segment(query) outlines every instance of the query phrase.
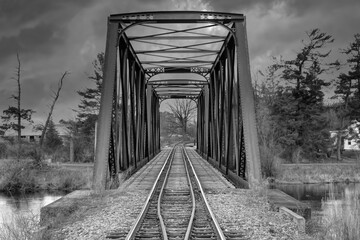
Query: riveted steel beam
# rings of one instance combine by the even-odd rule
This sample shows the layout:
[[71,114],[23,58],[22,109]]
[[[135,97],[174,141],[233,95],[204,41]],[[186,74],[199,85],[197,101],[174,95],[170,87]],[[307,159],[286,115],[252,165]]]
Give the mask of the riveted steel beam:
[[248,47],[247,37],[245,21],[243,22],[235,22],[236,37],[236,41],[237,53],[236,52],[238,74],[240,87],[240,94],[242,114],[243,128],[243,134],[245,146],[245,150],[247,162],[249,164],[247,174],[248,172],[248,179],[250,187],[254,186],[260,182],[261,178],[260,155],[259,150],[256,126],[255,108],[252,88],[251,81],[251,77]]
[[95,157],[93,183],[92,187],[95,191],[99,192],[104,190],[106,186],[106,181],[108,170],[107,171],[108,163],[108,158],[110,143],[111,122],[112,118],[111,119],[113,104],[113,98],[116,74],[116,50],[118,35],[118,24],[109,22],[107,32],[107,37],[105,55],[105,59],[104,78],[103,82],[101,104],[98,123],[97,128],[97,140],[95,153]]
[[243,14],[237,14],[218,12],[213,12],[191,11],[168,11],[164,12],[159,11],[155,12],[140,12],[134,13],[114,14],[110,16],[110,22],[123,22],[127,23],[142,22],[170,23],[183,23],[206,22],[219,22],[224,23],[232,21],[243,20],[244,18]]

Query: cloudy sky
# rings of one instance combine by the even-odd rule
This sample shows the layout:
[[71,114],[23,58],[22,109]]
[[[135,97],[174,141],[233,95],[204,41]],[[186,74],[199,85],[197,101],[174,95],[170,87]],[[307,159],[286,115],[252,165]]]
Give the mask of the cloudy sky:
[[315,28],[332,35],[336,39],[332,46],[334,58],[342,58],[339,49],[344,48],[353,40],[353,35],[360,32],[360,0],[213,0],[60,0],[0,0],[0,113],[10,105],[16,103],[9,97],[16,92],[16,83],[13,79],[17,65],[16,53],[19,53],[21,60],[21,76],[23,95],[22,104],[24,108],[33,108],[36,112],[32,118],[37,122],[41,122],[48,113],[51,100],[51,89],[56,89],[58,79],[65,70],[71,72],[65,80],[63,90],[55,110],[55,120],[74,118],[76,114],[71,109],[76,109],[80,99],[76,91],[89,86],[87,78],[92,72],[92,62],[96,57],[97,53],[104,51],[106,31],[106,21],[109,14],[143,11],[174,10],[196,10],[219,11],[245,14],[247,18],[247,28],[252,71],[266,68],[271,56],[281,55],[287,58],[294,56],[295,51],[301,48],[301,39],[306,38],[305,32]]

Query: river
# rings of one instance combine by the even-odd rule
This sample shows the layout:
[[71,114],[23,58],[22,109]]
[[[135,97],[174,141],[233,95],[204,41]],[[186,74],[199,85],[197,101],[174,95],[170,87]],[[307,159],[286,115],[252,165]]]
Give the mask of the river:
[[40,209],[44,206],[53,202],[65,195],[67,193],[61,192],[57,192],[53,193],[43,192],[27,194],[19,194],[10,196],[0,192],[0,225],[6,223],[11,222],[14,216],[19,214],[22,215],[26,215],[39,216],[40,212]]
[[335,201],[343,201],[346,196],[353,194],[360,195],[360,183],[348,183],[350,184],[342,183],[335,183],[331,184],[279,184],[272,187],[276,188],[301,201],[310,205],[313,211],[323,211],[322,206]]
[[[312,210],[312,216],[307,229],[307,233],[312,234],[317,234],[329,236],[338,236],[330,239],[360,239],[358,227],[360,216],[360,183],[335,183],[333,184],[308,184],[284,185],[280,184],[272,187],[283,191],[302,202],[309,204]],[[342,234],[351,233],[352,238],[345,238]]]

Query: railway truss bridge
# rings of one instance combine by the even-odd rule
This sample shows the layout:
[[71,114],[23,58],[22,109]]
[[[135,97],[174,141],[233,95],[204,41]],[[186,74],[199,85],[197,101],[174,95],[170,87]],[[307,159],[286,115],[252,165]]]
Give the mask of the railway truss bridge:
[[178,11],[174,12],[142,12],[110,15],[108,19],[104,72],[100,110],[96,134],[96,146],[93,189],[99,191],[111,187],[111,183],[116,182],[119,174],[124,171],[134,172],[143,166],[160,152],[160,121],[159,108],[162,100],[174,98],[193,99],[197,104],[197,128],[196,147],[197,152],[237,185],[244,187],[252,187],[261,178],[259,153],[250,70],[245,16],[241,14],[191,11]]

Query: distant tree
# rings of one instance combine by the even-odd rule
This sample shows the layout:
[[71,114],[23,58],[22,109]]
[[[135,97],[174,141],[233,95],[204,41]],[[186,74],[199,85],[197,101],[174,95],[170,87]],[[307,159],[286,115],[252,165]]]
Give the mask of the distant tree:
[[61,146],[62,146],[63,143],[61,137],[60,137],[58,132],[52,119],[50,117],[48,124],[48,128],[45,135],[45,140],[44,145],[47,151],[53,152]]
[[333,37],[317,29],[307,32],[307,41],[302,41],[304,47],[299,51],[294,59],[283,61],[280,65],[282,72],[281,78],[289,84],[287,86],[279,88],[277,95],[277,102],[273,105],[272,112],[273,115],[283,131],[282,135],[283,137],[279,139],[286,148],[291,150],[292,155],[292,159],[297,158],[301,152],[310,157],[315,157],[319,150],[325,152],[329,143],[329,136],[326,119],[323,115],[323,100],[324,94],[321,87],[329,86],[330,82],[325,81],[322,75],[333,67],[338,65],[338,62],[334,63],[326,63],[325,60],[329,55],[331,51],[324,51],[324,47],[333,41]]
[[[75,150],[79,150],[78,153],[82,152],[86,155],[90,155],[94,152],[95,128],[96,121],[97,121],[100,108],[101,91],[103,78],[103,70],[105,58],[104,53],[99,53],[96,58],[93,62],[94,71],[92,75],[88,77],[89,80],[95,83],[94,87],[85,89],[77,92],[82,98],[80,104],[78,105],[77,116],[77,133],[73,135],[82,141],[85,145],[85,150],[77,149],[76,144],[75,145]],[[80,158],[80,156],[75,155],[75,158]]]
[[50,122],[52,122],[52,114],[56,103],[58,99],[63,85],[63,81],[68,72],[65,71],[62,75],[62,76],[58,82],[58,87],[56,91],[52,91],[53,94],[52,99],[53,100],[50,106],[50,110],[47,118],[45,122],[45,124],[42,128],[42,132],[39,145],[40,145],[40,148],[42,148],[46,133],[49,126]]
[[[278,156],[282,151],[281,145],[279,141],[281,134],[278,123],[271,114],[271,110],[273,106],[278,100],[277,92],[280,87],[279,75],[278,70],[279,66],[276,59],[274,59],[276,62],[268,67],[265,71],[259,71],[258,74],[252,78],[255,79],[254,90],[255,106],[257,133],[258,131],[261,167],[262,173],[264,177],[275,177],[277,173],[277,164]],[[259,75],[265,80],[259,81]]]
[[178,132],[178,124],[174,122],[175,118],[174,115],[172,113],[165,111],[164,112],[160,112],[160,124],[161,122],[160,129],[160,135],[163,137],[170,137]]
[[70,154],[73,156],[73,160],[76,162],[89,162],[93,161],[94,157],[94,145],[93,136],[89,136],[84,133],[83,132],[82,126],[82,122],[81,122],[77,120],[65,120],[61,119],[60,122],[68,131],[67,138],[68,140],[68,144],[73,144],[72,151]]
[[348,47],[341,52],[348,56],[347,63],[350,69],[347,73],[341,73],[335,83],[336,88],[334,98],[340,98],[341,102],[337,110],[337,114],[340,119],[340,123],[337,127],[338,132],[337,137],[337,160],[341,161],[341,147],[343,140],[343,138],[347,136],[347,132],[346,125],[348,125],[351,120],[360,120],[360,34],[354,34],[354,41],[350,43]]
[[77,116],[80,120],[85,122],[87,120],[89,124],[91,123],[94,125],[98,115],[100,108],[101,90],[103,78],[103,70],[105,58],[104,53],[99,53],[93,63],[94,71],[93,75],[92,75],[87,78],[95,83],[95,87],[91,88],[87,88],[81,91],[76,91],[82,98],[80,103],[78,106],[79,110],[77,110],[79,116]]
[[64,125],[69,131],[69,137],[74,144],[74,161],[92,161],[94,152],[95,128],[96,121],[97,121],[100,108],[101,92],[103,77],[103,70],[105,58],[104,53],[99,53],[96,58],[93,62],[93,74],[88,77],[91,82],[95,83],[95,86],[86,88],[82,90],[77,91],[81,98],[81,100],[77,110],[74,110],[77,114],[76,120],[61,120],[60,123]]
[[173,122],[173,126],[177,126],[176,127],[181,129],[182,132],[185,136],[188,132],[188,125],[191,119],[195,117],[197,107],[193,100],[185,99],[175,99],[173,103],[169,104],[168,105],[172,114],[173,114],[176,120],[176,121]]
[[0,116],[4,123],[0,128],[5,131],[11,129],[17,132],[18,148],[18,159],[21,151],[21,129],[26,128],[21,124],[22,120],[25,120],[31,123],[32,122],[31,117],[34,112],[36,112],[31,109],[22,109],[21,106],[21,63],[20,58],[18,53],[17,58],[18,65],[16,69],[16,76],[12,79],[16,81],[17,85],[17,95],[14,94],[10,97],[16,100],[16,106],[10,106],[5,110],[3,112],[4,116]]
[[354,120],[360,120],[360,34],[354,34],[354,41],[349,44],[348,48],[344,49],[342,52],[347,55],[347,63],[350,70],[346,73],[341,73],[338,78],[335,93],[343,99],[345,114],[344,112],[344,117],[349,117]]

